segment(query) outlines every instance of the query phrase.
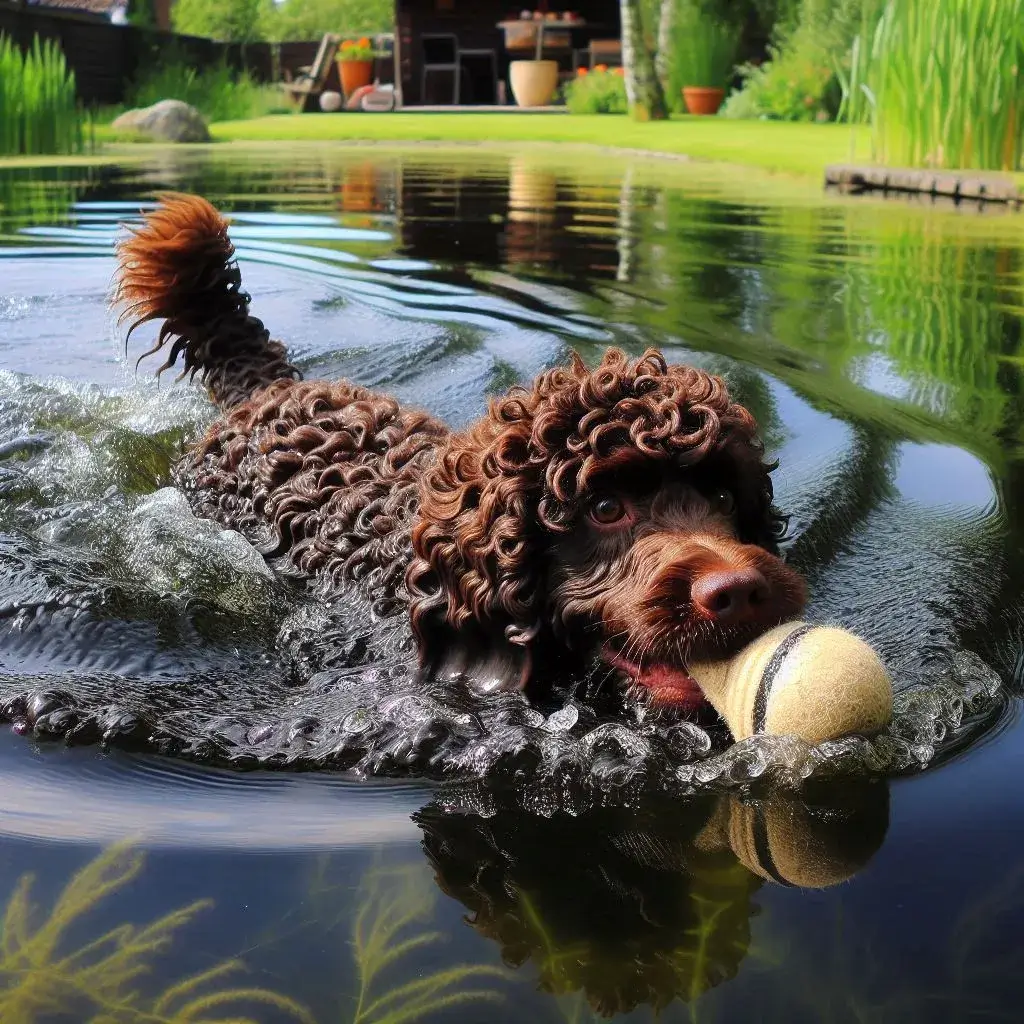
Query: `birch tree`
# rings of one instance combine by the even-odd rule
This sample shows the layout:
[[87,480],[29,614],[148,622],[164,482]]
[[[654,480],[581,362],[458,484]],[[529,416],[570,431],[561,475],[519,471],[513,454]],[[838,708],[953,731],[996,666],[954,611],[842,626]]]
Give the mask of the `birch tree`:
[[664,93],[668,95],[671,69],[671,51],[680,0],[660,0],[659,21],[657,39],[657,50],[655,58],[655,69],[658,80]]
[[[645,38],[640,0],[620,0],[622,43],[622,56],[627,97],[630,111],[634,118],[642,121],[665,120],[668,116],[664,90],[655,67],[655,61]],[[662,0],[663,5],[673,0]]]

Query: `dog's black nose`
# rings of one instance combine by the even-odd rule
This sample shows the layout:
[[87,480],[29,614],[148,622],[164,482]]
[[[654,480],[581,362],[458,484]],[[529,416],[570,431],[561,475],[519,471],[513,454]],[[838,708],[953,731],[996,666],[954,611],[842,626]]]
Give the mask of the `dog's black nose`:
[[739,624],[758,618],[770,597],[770,588],[764,576],[755,569],[741,569],[709,572],[699,577],[691,585],[691,599],[695,607],[706,615],[726,624]]

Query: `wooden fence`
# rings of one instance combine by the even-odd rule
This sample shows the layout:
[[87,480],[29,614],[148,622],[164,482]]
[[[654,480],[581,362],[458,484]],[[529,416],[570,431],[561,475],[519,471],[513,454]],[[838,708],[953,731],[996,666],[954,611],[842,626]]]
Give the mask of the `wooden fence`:
[[0,0],[0,34],[10,35],[23,49],[31,46],[33,38],[52,39],[60,44],[70,67],[75,73],[79,97],[86,105],[122,103],[128,86],[142,67],[179,58],[197,69],[213,65],[223,60],[236,69],[247,68],[259,81],[273,81],[284,69],[293,70],[313,62],[320,41],[302,42],[235,44],[220,43],[207,39],[110,23],[92,16],[62,9],[44,9],[6,0]]

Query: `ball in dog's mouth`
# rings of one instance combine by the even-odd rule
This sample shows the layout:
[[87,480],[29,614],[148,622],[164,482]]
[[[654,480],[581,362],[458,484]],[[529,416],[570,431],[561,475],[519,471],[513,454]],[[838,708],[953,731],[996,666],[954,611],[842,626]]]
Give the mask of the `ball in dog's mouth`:
[[620,653],[606,646],[604,652],[605,659],[632,682],[648,691],[653,705],[661,707],[671,707],[685,713],[694,713],[708,707],[707,698],[696,681],[690,676],[685,666],[658,661],[637,663],[630,660]]

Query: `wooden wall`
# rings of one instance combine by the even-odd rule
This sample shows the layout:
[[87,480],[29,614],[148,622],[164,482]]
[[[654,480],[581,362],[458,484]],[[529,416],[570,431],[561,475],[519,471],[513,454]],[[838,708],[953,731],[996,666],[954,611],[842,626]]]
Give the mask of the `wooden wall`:
[[142,66],[174,58],[183,59],[197,67],[211,66],[224,59],[234,68],[247,68],[260,81],[273,81],[276,49],[280,68],[294,70],[313,61],[320,41],[273,44],[263,43],[245,45],[220,43],[207,39],[113,24],[95,17],[65,10],[45,10],[5,0],[0,0],[0,34],[7,34],[25,49],[31,46],[33,38],[52,39],[60,44],[70,67],[75,73],[79,97],[87,106],[123,103],[127,87]]

